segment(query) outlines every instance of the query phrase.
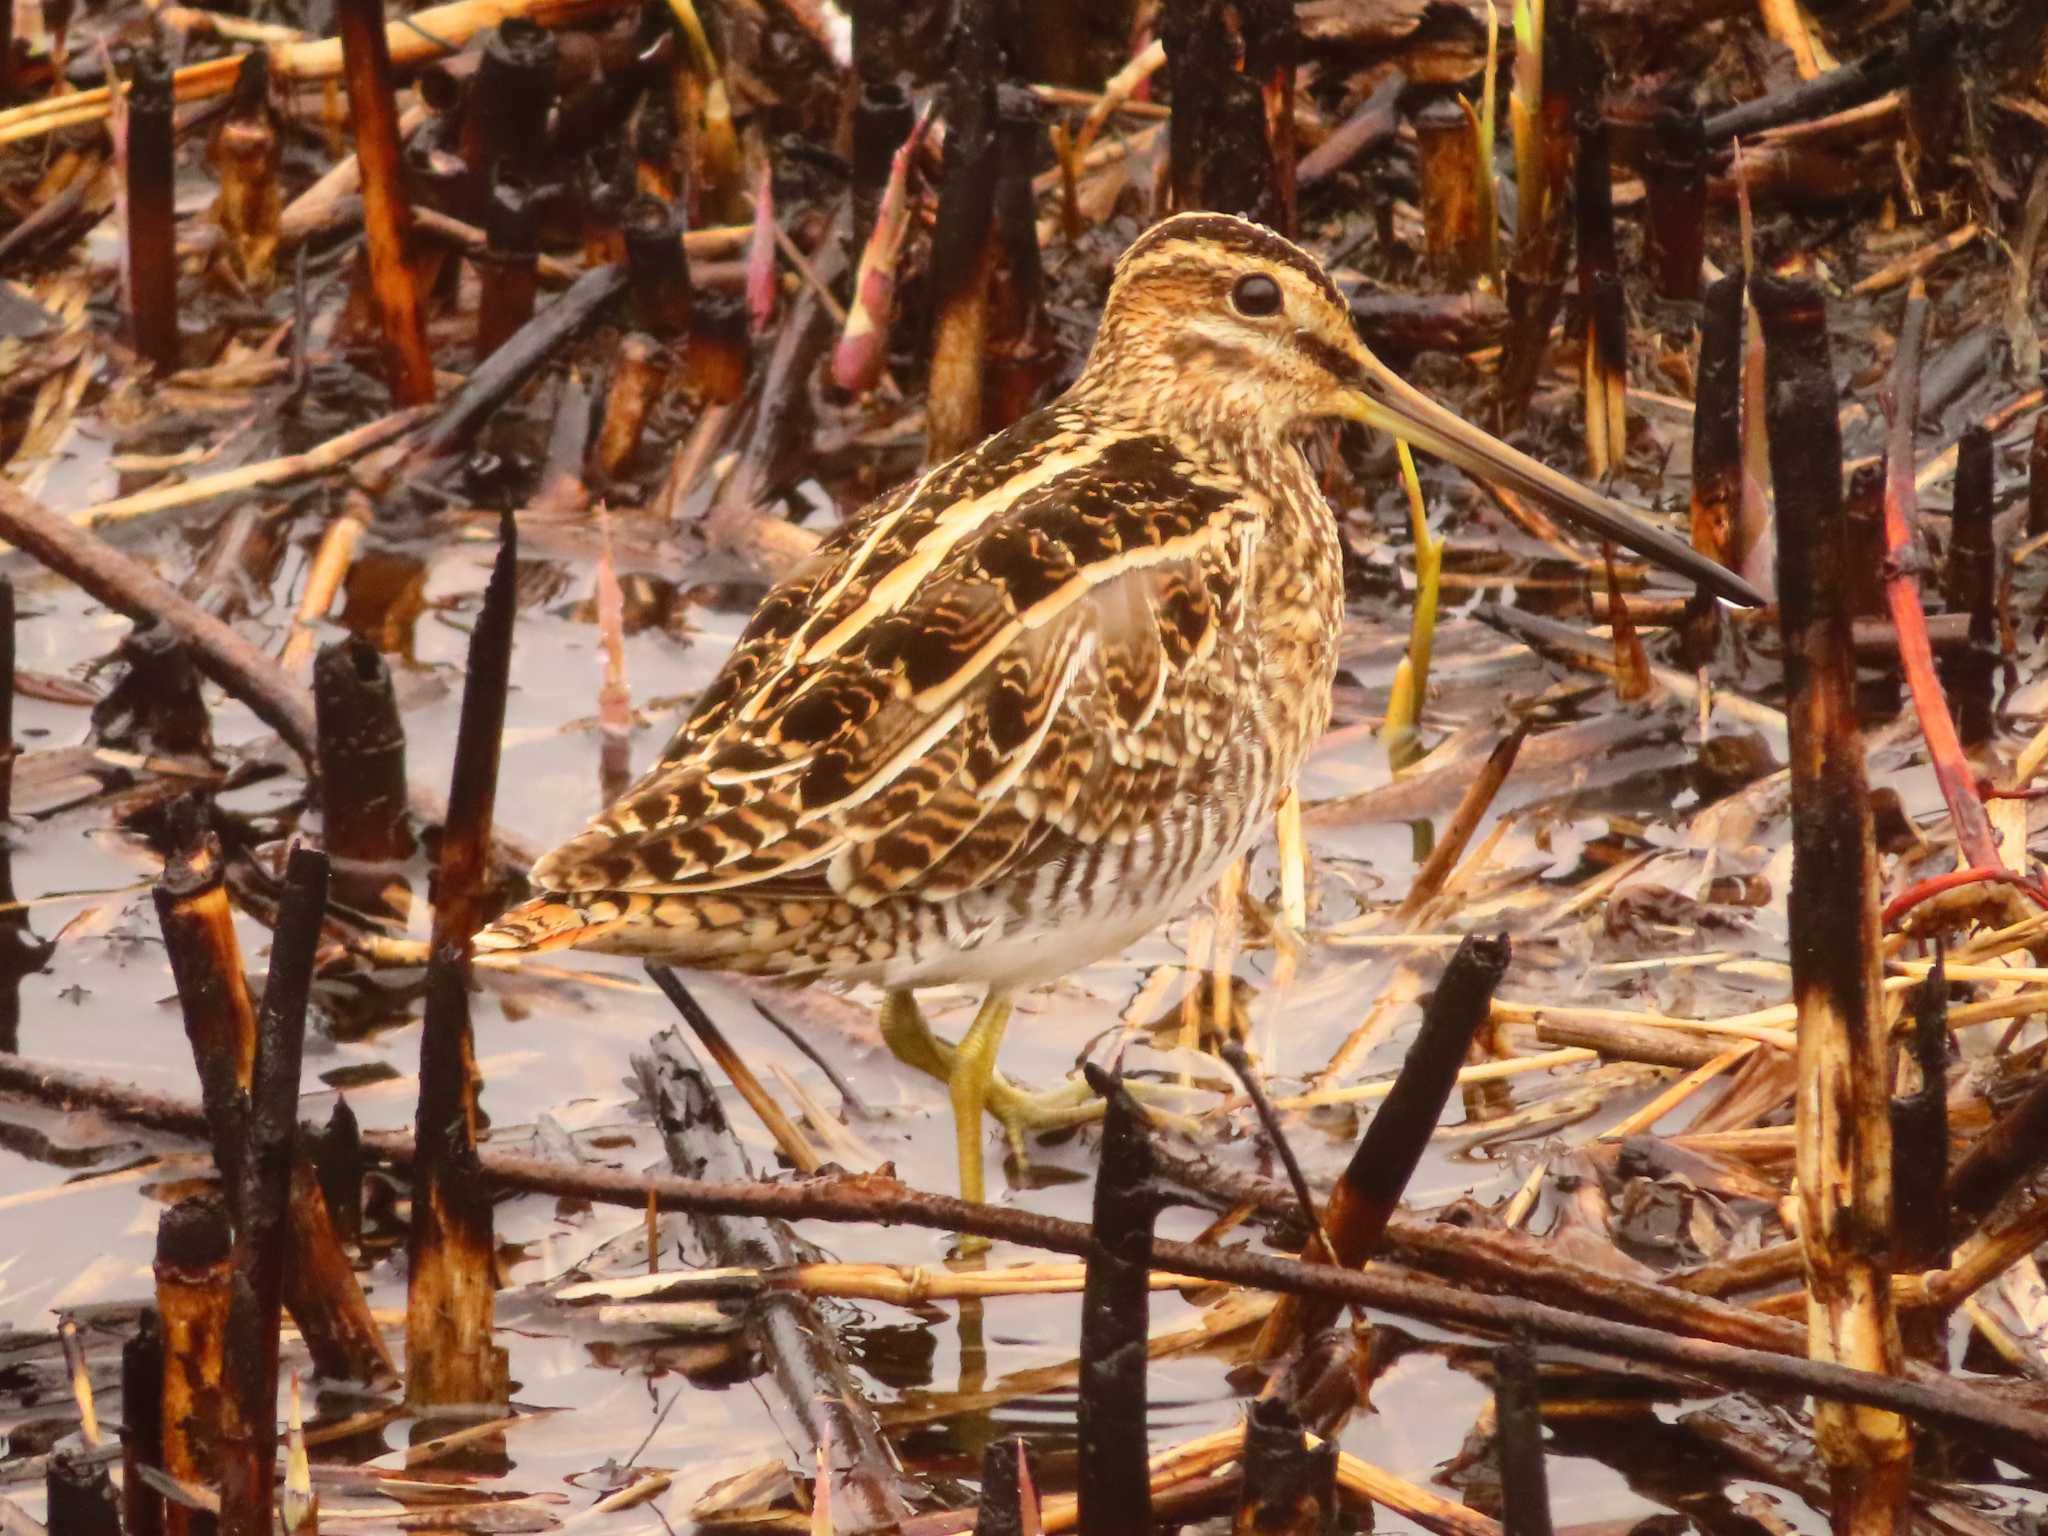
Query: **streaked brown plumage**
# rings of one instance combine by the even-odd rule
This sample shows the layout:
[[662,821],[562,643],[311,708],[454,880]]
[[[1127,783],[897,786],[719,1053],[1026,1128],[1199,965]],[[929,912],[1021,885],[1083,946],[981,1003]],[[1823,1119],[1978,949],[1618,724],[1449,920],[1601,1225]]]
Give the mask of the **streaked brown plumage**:
[[[721,672],[657,763],[620,800],[533,870],[538,896],[478,935],[480,949],[592,948],[786,977],[877,981],[892,991],[886,1027],[901,1055],[952,1078],[967,1194],[980,1198],[980,1116],[1009,995],[1120,949],[1189,903],[1259,834],[1327,720],[1343,602],[1338,530],[1294,439],[1316,417],[1368,419],[1561,504],[1671,564],[1691,553],[1571,483],[1481,438],[1393,378],[1356,339],[1343,298],[1312,259],[1265,230],[1226,216],[1190,214],[1156,225],[1121,260],[1087,368],[1062,399],[859,511],[767,596]],[[990,1000],[957,1056],[924,1035],[907,990],[950,981],[984,985]]]

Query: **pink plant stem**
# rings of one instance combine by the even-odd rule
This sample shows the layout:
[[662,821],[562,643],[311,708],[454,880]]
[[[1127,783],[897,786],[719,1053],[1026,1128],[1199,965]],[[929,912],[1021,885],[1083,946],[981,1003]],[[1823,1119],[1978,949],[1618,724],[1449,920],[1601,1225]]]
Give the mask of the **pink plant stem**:
[[1917,513],[1914,440],[1920,389],[1920,362],[1927,310],[1925,284],[1916,278],[1910,291],[1899,337],[1893,376],[1884,504],[1886,600],[1897,635],[1900,658],[1938,782],[1956,830],[1964,866],[1979,873],[2005,871],[1995,835],[1975,787],[1976,777],[1965,755],[1936,672],[1913,560],[1913,536]]

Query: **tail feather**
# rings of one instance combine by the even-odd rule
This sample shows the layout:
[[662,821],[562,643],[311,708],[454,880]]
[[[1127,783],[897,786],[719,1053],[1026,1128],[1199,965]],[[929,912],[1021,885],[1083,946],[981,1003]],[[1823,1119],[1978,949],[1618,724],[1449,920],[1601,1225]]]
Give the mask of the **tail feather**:
[[584,946],[601,946],[603,939],[629,921],[629,904],[605,897],[594,901],[578,896],[549,896],[528,901],[510,910],[475,935],[471,944],[477,953],[538,953]]
[[593,891],[549,893],[516,906],[473,936],[473,947],[478,956],[528,954],[579,948],[757,973],[786,974],[816,969],[816,961],[804,955],[806,926],[790,919],[817,911],[816,906],[754,898]]

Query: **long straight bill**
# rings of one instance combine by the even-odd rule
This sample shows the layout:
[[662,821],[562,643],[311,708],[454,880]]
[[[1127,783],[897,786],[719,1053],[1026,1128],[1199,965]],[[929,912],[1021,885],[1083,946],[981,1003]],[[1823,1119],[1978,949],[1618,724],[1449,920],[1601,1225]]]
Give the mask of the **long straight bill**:
[[1408,384],[1360,347],[1355,418],[1394,435],[1470,473],[1536,499],[1582,529],[1621,546],[1737,605],[1762,607],[1768,599],[1741,576],[1690,547],[1686,542],[1642,520],[1627,508],[1514,449],[1468,423]]

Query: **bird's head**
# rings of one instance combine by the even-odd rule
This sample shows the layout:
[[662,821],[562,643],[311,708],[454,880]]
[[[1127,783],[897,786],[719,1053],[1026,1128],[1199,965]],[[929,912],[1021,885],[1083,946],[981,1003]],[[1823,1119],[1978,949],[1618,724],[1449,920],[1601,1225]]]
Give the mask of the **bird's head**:
[[1483,478],[1537,499],[1594,535],[1620,544],[1732,601],[1753,606],[1764,600],[1747,582],[1622,506],[1494,439],[1416,390],[1373,355],[1356,334],[1348,302],[1316,259],[1266,228],[1229,215],[1193,212],[1166,219],[1141,235],[1119,261],[1081,387],[1145,416],[1221,437],[1286,438],[1314,419],[1350,419],[1379,428]]

